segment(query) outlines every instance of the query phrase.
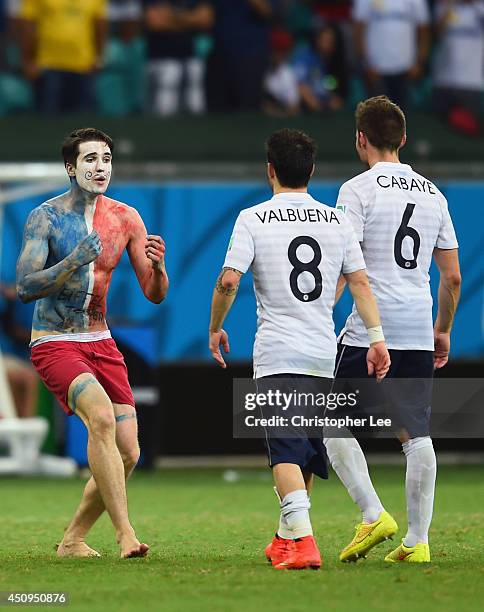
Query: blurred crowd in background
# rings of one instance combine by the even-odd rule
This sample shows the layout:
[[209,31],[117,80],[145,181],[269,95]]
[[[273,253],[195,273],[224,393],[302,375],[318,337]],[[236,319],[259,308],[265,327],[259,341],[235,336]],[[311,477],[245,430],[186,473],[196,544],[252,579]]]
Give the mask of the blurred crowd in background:
[[458,108],[480,116],[484,81],[484,2],[477,0],[285,0],[0,0],[0,114],[34,110],[47,114],[74,111],[95,111],[112,115],[144,113],[166,116],[182,113],[257,111],[283,116],[305,113],[332,112],[351,107],[366,94],[386,93],[403,107],[432,109],[447,115]]

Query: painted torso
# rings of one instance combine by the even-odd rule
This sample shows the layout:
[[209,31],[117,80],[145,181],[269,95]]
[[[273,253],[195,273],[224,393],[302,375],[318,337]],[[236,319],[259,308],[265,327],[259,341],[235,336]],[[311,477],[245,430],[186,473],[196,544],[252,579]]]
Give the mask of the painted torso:
[[77,211],[65,209],[62,196],[41,204],[50,219],[49,246],[49,255],[44,268],[48,268],[56,264],[72,252],[79,242],[95,229],[99,235],[102,243],[102,252],[95,261],[76,270],[59,291],[36,302],[33,320],[32,339],[54,333],[77,333],[98,331],[107,329],[106,318],[106,300],[113,270],[117,265],[131,237],[134,223],[133,210],[129,206],[103,196],[98,196],[96,206]]

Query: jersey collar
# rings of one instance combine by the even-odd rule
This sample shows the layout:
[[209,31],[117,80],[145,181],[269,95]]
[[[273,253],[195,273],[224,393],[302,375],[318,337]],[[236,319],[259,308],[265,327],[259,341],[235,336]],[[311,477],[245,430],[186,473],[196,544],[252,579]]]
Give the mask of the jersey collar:
[[306,192],[283,192],[274,195],[270,200],[277,201],[294,201],[309,200],[307,201],[313,200],[312,196]]
[[411,165],[402,163],[388,162],[381,161],[373,165],[372,170],[377,169],[390,169],[396,171],[396,172],[401,171],[412,171]]

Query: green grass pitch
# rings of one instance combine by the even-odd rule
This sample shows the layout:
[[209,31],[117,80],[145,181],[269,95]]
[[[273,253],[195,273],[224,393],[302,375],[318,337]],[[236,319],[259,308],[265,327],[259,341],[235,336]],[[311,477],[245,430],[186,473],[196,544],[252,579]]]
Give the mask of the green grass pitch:
[[[395,544],[387,542],[373,550],[366,561],[345,565],[336,560],[340,548],[350,540],[359,513],[334,475],[329,482],[318,481],[312,496],[312,521],[325,562],[322,571],[274,571],[264,560],[263,549],[275,530],[278,509],[268,471],[243,470],[237,482],[224,482],[221,470],[168,471],[150,475],[136,473],[129,486],[131,516],[141,538],[152,546],[149,558],[119,561],[111,526],[104,516],[87,541],[104,555],[101,559],[56,559],[53,548],[79,499],[83,480],[0,479],[0,591],[68,591],[70,598],[69,610],[112,611],[137,609],[184,612],[281,611],[293,612],[313,610],[347,611],[356,610],[414,611],[419,610],[478,610],[484,600],[484,467],[442,467],[439,471],[434,521],[431,536],[431,566],[387,565],[382,557]],[[406,523],[402,467],[374,468],[372,476],[386,506],[401,525],[400,538]]]

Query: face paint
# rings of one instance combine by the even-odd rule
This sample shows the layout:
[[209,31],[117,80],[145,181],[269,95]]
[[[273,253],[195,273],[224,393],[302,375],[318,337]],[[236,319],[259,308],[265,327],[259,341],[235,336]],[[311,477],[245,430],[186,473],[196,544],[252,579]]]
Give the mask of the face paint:
[[112,160],[110,148],[106,143],[93,141],[94,142],[85,142],[80,145],[76,166],[73,170],[75,173],[75,178],[78,185],[83,191],[93,194],[102,194],[106,192],[110,181],[112,170]]

